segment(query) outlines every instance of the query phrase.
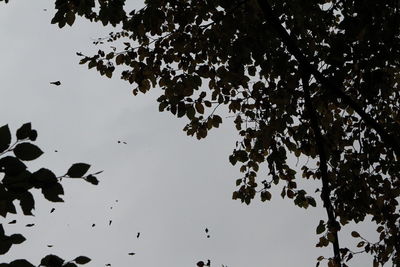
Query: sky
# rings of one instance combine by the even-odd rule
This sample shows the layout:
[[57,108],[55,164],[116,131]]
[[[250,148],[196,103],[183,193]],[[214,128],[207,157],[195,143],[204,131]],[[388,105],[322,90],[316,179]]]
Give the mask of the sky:
[[[37,160],[28,164],[31,172],[45,166],[61,176],[75,162],[91,163],[90,172],[105,171],[99,175],[100,185],[94,186],[81,180],[63,179],[65,203],[49,203],[39,193],[35,194],[36,208],[33,216],[14,215],[2,220],[7,234],[21,233],[28,239],[22,244],[11,247],[10,252],[0,258],[1,263],[24,257],[37,264],[46,254],[55,254],[69,261],[82,254],[93,260],[85,266],[138,266],[145,267],[164,266],[179,267],[196,266],[197,261],[211,259],[211,266],[250,267],[274,266],[279,267],[302,266],[315,266],[317,256],[331,256],[331,248],[323,249],[314,247],[318,240],[315,229],[320,219],[327,219],[319,200],[318,207],[305,210],[294,206],[293,202],[279,196],[279,187],[274,192],[271,202],[263,203],[257,199],[249,206],[231,199],[235,181],[240,175],[238,168],[231,166],[228,159],[237,139],[237,134],[230,119],[225,117],[222,127],[211,132],[205,140],[199,141],[181,131],[187,121],[175,117],[169,113],[158,113],[157,88],[145,95],[132,96],[132,86],[115,76],[111,80],[79,63],[76,52],[91,53],[98,50],[92,43],[96,37],[105,37],[112,28],[90,23],[78,18],[74,26],[61,29],[50,23],[54,10],[54,1],[44,0],[31,1],[15,0],[8,4],[0,3],[0,82],[0,125],[8,124],[13,132],[24,123],[30,122],[40,135],[36,143],[45,153]],[[354,239],[345,237],[353,230],[357,230],[364,236],[374,236],[369,225],[349,225],[340,235],[343,244],[354,244]],[[370,257],[354,257],[349,266],[371,266]],[[143,6],[142,1],[131,1],[132,8]],[[61,80],[61,86],[54,86],[49,82]],[[6,222],[17,219],[17,224],[10,225]],[[314,189],[319,184],[310,184],[308,188]],[[34,223],[34,227],[24,227],[29,223]]]

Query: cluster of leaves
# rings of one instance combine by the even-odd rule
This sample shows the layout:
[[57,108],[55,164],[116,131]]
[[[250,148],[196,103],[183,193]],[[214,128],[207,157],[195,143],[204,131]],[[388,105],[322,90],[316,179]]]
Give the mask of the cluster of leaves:
[[[207,136],[208,131],[219,126],[223,119],[216,113],[219,106],[225,105],[234,116],[234,122],[241,138],[229,159],[232,164],[241,164],[240,170],[244,175],[236,182],[238,189],[232,197],[248,204],[259,193],[263,201],[271,199],[270,186],[283,183],[281,196],[293,199],[295,204],[304,208],[317,205],[315,200],[296,184],[298,177],[322,180],[321,196],[328,213],[328,221],[320,224],[318,232],[323,233],[318,246],[333,244],[336,258],[329,263],[344,266],[343,259],[349,259],[349,250],[344,248],[339,251],[337,232],[350,221],[356,222],[363,221],[368,214],[378,226],[380,238],[377,244],[364,252],[373,254],[378,265],[392,260],[394,264],[400,264],[400,220],[398,200],[400,193],[400,142],[396,135],[400,129],[400,19],[398,1],[362,0],[342,1],[338,0],[288,1],[266,0],[159,0],[145,1],[145,7],[128,13],[123,10],[124,1],[101,0],[97,1],[56,0],[57,13],[53,21],[62,27],[66,24],[73,25],[75,13],[94,21],[122,25],[121,31],[111,33],[105,41],[118,44],[120,40],[125,46],[118,51],[114,48],[107,51],[100,50],[93,56],[82,56],[81,63],[97,69],[101,74],[111,78],[117,66],[122,69],[121,78],[136,86],[132,93],[145,93],[156,86],[162,89],[158,99],[160,111],[166,110],[179,117],[185,117],[190,121],[184,130],[200,139]],[[286,160],[289,154],[317,160],[317,168],[303,165],[300,172]],[[256,177],[261,165],[267,164],[269,179],[260,182]]]
[[[44,153],[39,147],[32,143],[37,137],[37,131],[31,128],[31,123],[26,123],[19,128],[16,132],[16,141],[12,143],[12,137],[8,124],[0,127],[0,214],[5,219],[8,213],[16,214],[17,210],[14,204],[17,200],[24,215],[32,215],[35,208],[35,202],[32,193],[33,189],[41,190],[42,195],[48,200],[52,202],[63,202],[60,196],[64,194],[63,188],[60,182],[64,178],[79,178],[96,185],[99,182],[95,176],[101,172],[85,175],[91,165],[83,163],[76,163],[71,166],[65,174],[61,176],[56,176],[50,169],[42,168],[34,172],[29,171],[25,163],[36,159]],[[86,263],[91,260],[83,255],[70,262],[66,263],[58,257],[53,255],[49,255],[42,259],[41,265],[50,267],[61,266],[70,267]],[[14,234],[7,236],[4,231],[2,223],[0,226],[0,254],[4,254],[8,252],[12,245],[19,244],[26,240],[21,234]],[[34,266],[25,260],[17,260],[7,264],[0,264],[0,266],[11,266],[13,267]]]

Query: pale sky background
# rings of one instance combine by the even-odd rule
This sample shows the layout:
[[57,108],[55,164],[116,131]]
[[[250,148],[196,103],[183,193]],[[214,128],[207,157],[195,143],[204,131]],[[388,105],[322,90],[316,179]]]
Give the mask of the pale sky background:
[[[37,265],[42,257],[51,253],[68,260],[84,254],[93,260],[85,266],[104,266],[108,263],[118,267],[134,266],[147,267],[163,266],[172,267],[195,266],[197,261],[211,259],[211,266],[249,267],[267,267],[315,266],[318,255],[331,256],[331,247],[324,249],[314,247],[318,240],[315,229],[320,219],[327,219],[318,198],[318,207],[306,210],[295,207],[291,200],[281,200],[279,187],[275,191],[271,202],[262,203],[257,199],[249,206],[231,200],[235,180],[241,176],[238,168],[231,166],[228,159],[236,140],[236,133],[229,119],[225,119],[221,128],[212,131],[206,139],[199,141],[182,132],[186,120],[176,118],[169,113],[158,113],[157,91],[135,97],[131,94],[132,86],[120,80],[117,74],[110,80],[78,63],[76,52],[90,53],[99,49],[92,45],[92,38],[105,36],[113,29],[78,19],[72,28],[66,27],[61,30],[50,22],[54,12],[54,0],[23,1],[13,0],[8,4],[0,3],[0,81],[0,125],[8,124],[13,132],[25,122],[31,122],[40,135],[36,143],[46,153],[38,160],[29,164],[31,172],[45,166],[62,176],[73,163],[84,162],[91,164],[91,172],[105,170],[99,177],[100,184],[95,186],[80,180],[63,180],[65,203],[56,204],[43,200],[42,194],[36,194],[35,217],[9,216],[3,220],[6,234],[21,233],[28,239],[23,244],[12,247],[9,253],[0,258],[0,262],[6,262],[19,258],[27,258]],[[360,231],[358,225],[348,227],[340,233],[341,237],[356,229],[365,236],[373,236],[374,232],[365,227]],[[370,257],[354,257],[349,266],[372,266]],[[341,244],[354,244],[354,239],[341,238]],[[48,84],[59,79],[63,84],[58,87]],[[131,2],[132,7],[142,6],[141,1]],[[16,218],[18,223],[12,226],[6,223]],[[36,223],[31,229],[24,226],[28,223]],[[204,231],[208,227],[210,239]],[[137,232],[141,232],[140,238],[136,238]],[[131,251],[137,255],[128,256]],[[128,142],[118,144],[118,140]]]

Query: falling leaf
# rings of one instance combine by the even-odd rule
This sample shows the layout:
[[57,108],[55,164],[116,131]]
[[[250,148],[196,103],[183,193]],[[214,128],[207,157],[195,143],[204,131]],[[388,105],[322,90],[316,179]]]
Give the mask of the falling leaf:
[[111,264],[107,264],[104,266],[111,266]]
[[55,208],[52,208],[50,212],[51,213],[53,213],[55,210]]
[[141,237],[140,236],[140,232],[137,233],[137,238]]
[[137,253],[132,252],[130,253],[127,254],[129,255],[135,255]]
[[210,238],[210,235],[207,235],[207,238]]
[[95,224],[93,222],[92,227],[95,227]]
[[60,81],[56,81],[54,82],[50,82],[50,84],[58,86],[62,84],[61,83]]
[[205,232],[208,233],[209,232],[208,228],[205,228]]
[[109,225],[111,225],[112,221],[111,219],[109,222]]
[[18,221],[15,220],[13,220],[8,223],[9,224],[14,224]]
[[198,263],[197,261],[197,266],[199,267],[203,267],[205,265],[203,261],[199,261]]
[[52,245],[47,245],[47,247],[51,248],[52,247],[54,246]]
[[31,223],[33,224],[26,224],[26,227],[31,227],[35,225],[36,224]]

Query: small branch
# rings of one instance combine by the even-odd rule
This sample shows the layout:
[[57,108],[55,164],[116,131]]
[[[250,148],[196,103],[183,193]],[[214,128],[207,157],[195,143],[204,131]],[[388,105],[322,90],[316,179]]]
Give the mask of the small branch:
[[334,253],[334,260],[338,267],[342,266],[341,265],[341,261],[339,241],[337,231],[338,233],[339,224],[336,220],[333,207],[330,198],[331,191],[329,183],[328,168],[328,161],[326,155],[327,155],[325,150],[324,141],[318,121],[318,117],[312,102],[309,89],[309,83],[310,73],[304,72],[302,76],[302,79],[304,95],[306,111],[307,112],[311,122],[311,127],[314,133],[314,136],[319,156],[320,161],[319,168],[321,172],[322,188],[321,197],[328,216],[328,228],[330,232],[334,235],[333,247]]

